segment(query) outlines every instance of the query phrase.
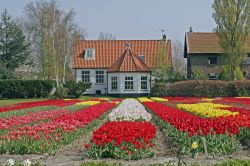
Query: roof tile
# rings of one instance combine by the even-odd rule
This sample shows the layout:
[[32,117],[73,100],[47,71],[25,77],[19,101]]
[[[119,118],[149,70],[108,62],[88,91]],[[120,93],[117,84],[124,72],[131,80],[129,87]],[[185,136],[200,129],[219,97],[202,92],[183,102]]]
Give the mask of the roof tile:
[[[84,68],[109,68],[123,53],[127,43],[129,42],[131,45],[132,50],[138,55],[144,55],[145,57],[145,64],[150,68],[156,66],[157,62],[157,56],[159,51],[161,40],[82,40],[77,42],[74,48],[73,63],[73,68],[77,69]],[[87,49],[88,48],[94,48],[95,50],[95,60],[87,60],[85,59],[83,54],[85,49]],[[171,42],[169,39],[164,45],[165,50],[168,61],[172,64],[172,55]]]

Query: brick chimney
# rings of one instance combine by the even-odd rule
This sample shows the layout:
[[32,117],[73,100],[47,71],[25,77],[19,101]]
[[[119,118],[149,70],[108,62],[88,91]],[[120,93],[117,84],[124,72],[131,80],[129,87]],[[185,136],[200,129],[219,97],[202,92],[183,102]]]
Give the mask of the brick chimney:
[[193,28],[191,26],[189,32],[193,32]]
[[162,40],[165,41],[166,41],[166,37],[167,38],[165,33],[164,35],[163,33]]

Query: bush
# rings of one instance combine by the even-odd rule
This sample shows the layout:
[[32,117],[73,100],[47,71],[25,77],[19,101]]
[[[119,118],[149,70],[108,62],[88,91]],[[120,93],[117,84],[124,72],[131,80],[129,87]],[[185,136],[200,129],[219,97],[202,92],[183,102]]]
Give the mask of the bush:
[[64,86],[67,90],[67,93],[68,97],[75,97],[77,98],[81,96],[84,91],[85,93],[86,89],[88,89],[91,85],[91,83],[86,83],[78,82],[78,83],[74,81],[69,81],[65,83]]
[[183,81],[170,84],[156,83],[155,83],[153,88],[152,89],[152,94],[155,96],[185,96],[204,97],[221,97],[226,96],[230,97],[243,96],[250,96],[250,81],[245,80],[243,81],[220,81],[198,80],[194,80],[192,81]]
[[203,70],[198,69],[194,69],[192,72],[191,77],[192,80],[207,80],[208,78],[205,74]]
[[45,80],[0,80],[0,98],[9,98],[7,99],[16,98],[35,98],[48,97],[50,92],[53,87],[53,81]]

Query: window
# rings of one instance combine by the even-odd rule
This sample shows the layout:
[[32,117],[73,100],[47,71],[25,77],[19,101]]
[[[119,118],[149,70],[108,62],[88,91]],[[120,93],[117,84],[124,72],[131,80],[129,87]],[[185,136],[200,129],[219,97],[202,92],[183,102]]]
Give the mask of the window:
[[96,83],[104,83],[104,71],[96,71]]
[[117,77],[111,77],[111,90],[117,90],[118,89],[117,82]]
[[96,50],[92,49],[89,48],[85,50],[85,55],[83,56],[87,59],[94,59],[95,57],[95,51]]
[[217,57],[208,57],[208,63],[211,65],[216,65],[217,63]]
[[145,56],[144,55],[140,55],[138,56],[141,61],[144,62],[145,62]]
[[133,77],[125,77],[125,90],[133,90],[134,88],[133,81]]
[[141,79],[141,89],[143,90],[147,90],[148,89],[147,84],[147,76],[142,76]]
[[85,83],[89,83],[90,81],[90,71],[82,71],[82,82]]

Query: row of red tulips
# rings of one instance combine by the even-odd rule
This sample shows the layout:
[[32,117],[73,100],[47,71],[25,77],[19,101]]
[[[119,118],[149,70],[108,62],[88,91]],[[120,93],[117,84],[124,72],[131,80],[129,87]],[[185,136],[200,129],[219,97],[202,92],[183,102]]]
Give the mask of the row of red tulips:
[[144,146],[144,149],[146,145],[151,145],[152,147],[152,141],[155,137],[156,131],[156,127],[150,123],[148,122],[128,122],[124,121],[122,122],[108,122],[101,127],[93,133],[93,137],[91,141],[93,143],[97,145],[105,145],[113,142],[115,146],[118,146],[122,144],[122,142],[130,143],[131,142],[135,147],[135,149],[143,148]]
[[[19,147],[24,147],[29,153],[33,152],[34,153],[43,152],[44,148],[39,146],[47,146],[47,150],[49,150],[59,146],[58,142],[62,139],[61,143],[63,144],[70,141],[66,139],[71,139],[74,134],[82,129],[87,125],[88,125],[95,120],[115,106],[115,103],[103,103],[88,107],[82,110],[77,111],[72,113],[65,111],[59,115],[52,118],[46,122],[35,123],[34,125],[26,124],[19,127],[14,128],[6,135],[1,135],[2,141],[0,145],[0,152],[4,153],[10,149],[12,149],[12,153],[20,153],[23,149]],[[48,148],[49,145],[45,142],[52,144],[53,143],[54,145]],[[29,148],[33,148],[36,147],[36,150]]]
[[241,113],[237,116],[232,116],[222,117],[210,119],[205,119],[194,115],[190,113],[186,112],[180,110],[160,103],[154,102],[145,102],[144,105],[146,106],[151,110],[158,116],[165,121],[166,121],[172,125],[179,130],[181,130],[188,133],[190,137],[194,135],[195,134],[201,135],[216,134],[227,134],[225,133],[233,134],[237,134],[239,130],[239,127],[250,127],[249,123],[250,117],[250,116],[246,109],[226,108],[232,110],[234,110]]
[[244,98],[237,98],[227,97],[223,97],[225,98],[218,99],[213,102],[226,103],[234,103],[248,105],[249,107],[250,103],[250,98],[244,97],[246,98],[242,97]]
[[[94,158],[104,158],[127,159],[138,159],[152,157],[154,154],[151,149],[154,145],[154,140],[156,133],[156,128],[151,122],[146,122],[144,116],[149,116],[142,114],[140,118],[140,121],[136,121],[132,118],[128,118],[123,121],[119,121],[119,118],[115,119],[114,118],[112,122],[108,122],[95,131],[93,132],[93,136],[90,144],[85,144],[85,148],[87,149],[87,157]],[[143,107],[139,102],[134,99],[124,100],[122,104],[118,106],[117,110],[113,110],[111,114],[115,112],[117,114],[123,114],[128,116],[129,113],[134,113],[135,116],[137,112],[141,112],[140,108]]]
[[62,100],[48,100],[42,101],[28,102],[20,103],[13,105],[4,107],[0,107],[0,112],[4,112],[18,110],[30,108],[42,106],[56,106],[60,107],[69,106],[79,102],[81,102],[82,101],[77,99],[75,100],[66,100],[68,101]]
[[40,122],[38,121],[54,118],[60,116],[64,114],[69,114],[69,111],[61,110],[50,110],[48,111],[30,112],[28,114],[21,116],[14,116],[4,119],[0,118],[0,129],[9,129],[13,127],[17,127],[22,125],[36,122]]
[[82,110],[71,113],[65,113],[65,111],[61,111],[64,112],[64,113],[57,117],[53,118],[52,119],[51,121],[43,123],[39,123],[32,126],[28,125],[23,125],[19,127],[18,126],[16,130],[9,132],[9,138],[13,140],[14,139],[20,139],[18,138],[24,135],[39,137],[42,133],[45,137],[46,138],[50,138],[49,134],[53,134],[59,129],[65,133],[73,131],[77,129],[77,128],[81,128],[88,124],[97,118],[102,114],[106,112],[113,107],[114,107],[115,104],[111,103],[102,103],[104,104],[94,105],[96,106],[91,106]]

